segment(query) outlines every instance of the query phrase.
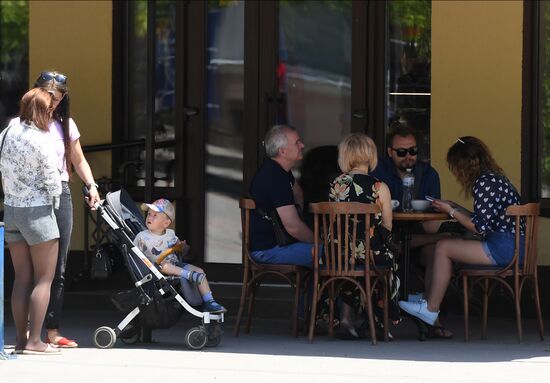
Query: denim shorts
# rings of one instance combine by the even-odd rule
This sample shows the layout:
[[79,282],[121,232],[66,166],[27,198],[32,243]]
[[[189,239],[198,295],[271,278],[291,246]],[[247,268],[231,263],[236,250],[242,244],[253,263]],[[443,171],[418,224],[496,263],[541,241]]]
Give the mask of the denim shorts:
[[56,239],[60,237],[54,210],[53,205],[49,205],[29,207],[15,207],[4,205],[5,239],[6,243],[19,242],[25,242],[30,246]]
[[[504,266],[508,264],[512,259],[514,255],[515,241],[515,234],[510,232],[493,232],[488,234],[482,244],[484,250],[487,255],[495,265]],[[524,237],[521,237],[520,244],[520,262],[523,261]]]

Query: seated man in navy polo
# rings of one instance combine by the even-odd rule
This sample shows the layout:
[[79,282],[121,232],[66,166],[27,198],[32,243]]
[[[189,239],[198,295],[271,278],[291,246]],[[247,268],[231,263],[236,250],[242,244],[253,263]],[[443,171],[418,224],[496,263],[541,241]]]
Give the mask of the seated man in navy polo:
[[[251,216],[251,248],[252,256],[258,263],[279,264],[290,264],[312,268],[313,232],[301,219],[296,206],[303,208],[303,194],[299,184],[295,180],[291,170],[302,157],[302,153],[304,146],[297,131],[287,125],[275,125],[267,132],[264,142],[267,157],[258,170],[250,185],[250,196],[255,201],[257,209]],[[273,210],[277,212],[284,227],[288,234],[296,239],[295,243],[283,246],[277,244],[272,222],[259,212],[268,212]]]

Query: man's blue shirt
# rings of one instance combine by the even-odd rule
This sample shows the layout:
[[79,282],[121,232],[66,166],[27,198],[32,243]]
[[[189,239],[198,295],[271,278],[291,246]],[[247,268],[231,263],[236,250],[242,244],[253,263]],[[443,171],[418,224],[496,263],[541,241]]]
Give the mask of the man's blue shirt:
[[[414,199],[425,199],[426,194],[438,199],[441,199],[440,181],[438,173],[430,164],[426,163],[417,162],[413,168],[413,173],[415,177],[415,192]],[[402,200],[402,180],[398,173],[392,160],[389,156],[379,160],[377,167],[370,173],[388,185],[393,199],[400,201]]]

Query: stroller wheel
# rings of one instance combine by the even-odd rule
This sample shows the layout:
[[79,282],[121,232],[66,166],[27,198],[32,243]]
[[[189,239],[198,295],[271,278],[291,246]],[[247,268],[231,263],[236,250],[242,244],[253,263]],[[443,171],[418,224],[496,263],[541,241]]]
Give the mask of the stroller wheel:
[[221,340],[221,335],[215,335],[213,336],[208,336],[208,341],[207,339],[206,347],[216,347],[220,344]]
[[116,335],[115,330],[107,326],[103,326],[95,330],[93,339],[94,343],[97,348],[104,349],[112,348],[116,341]]
[[185,338],[185,342],[188,347],[192,349],[199,350],[203,348],[207,344],[208,338],[205,330],[201,327],[193,327],[187,331]]
[[139,328],[136,327],[129,323],[119,335],[119,337],[123,343],[128,344],[132,344],[136,343],[139,339],[140,333]]

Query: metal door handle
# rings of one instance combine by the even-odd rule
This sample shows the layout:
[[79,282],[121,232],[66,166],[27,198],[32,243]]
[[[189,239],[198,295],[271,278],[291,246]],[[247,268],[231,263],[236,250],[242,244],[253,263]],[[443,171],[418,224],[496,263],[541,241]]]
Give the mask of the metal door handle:
[[184,107],[183,110],[187,118],[188,117],[194,116],[199,114],[199,110],[198,108],[188,107]]

